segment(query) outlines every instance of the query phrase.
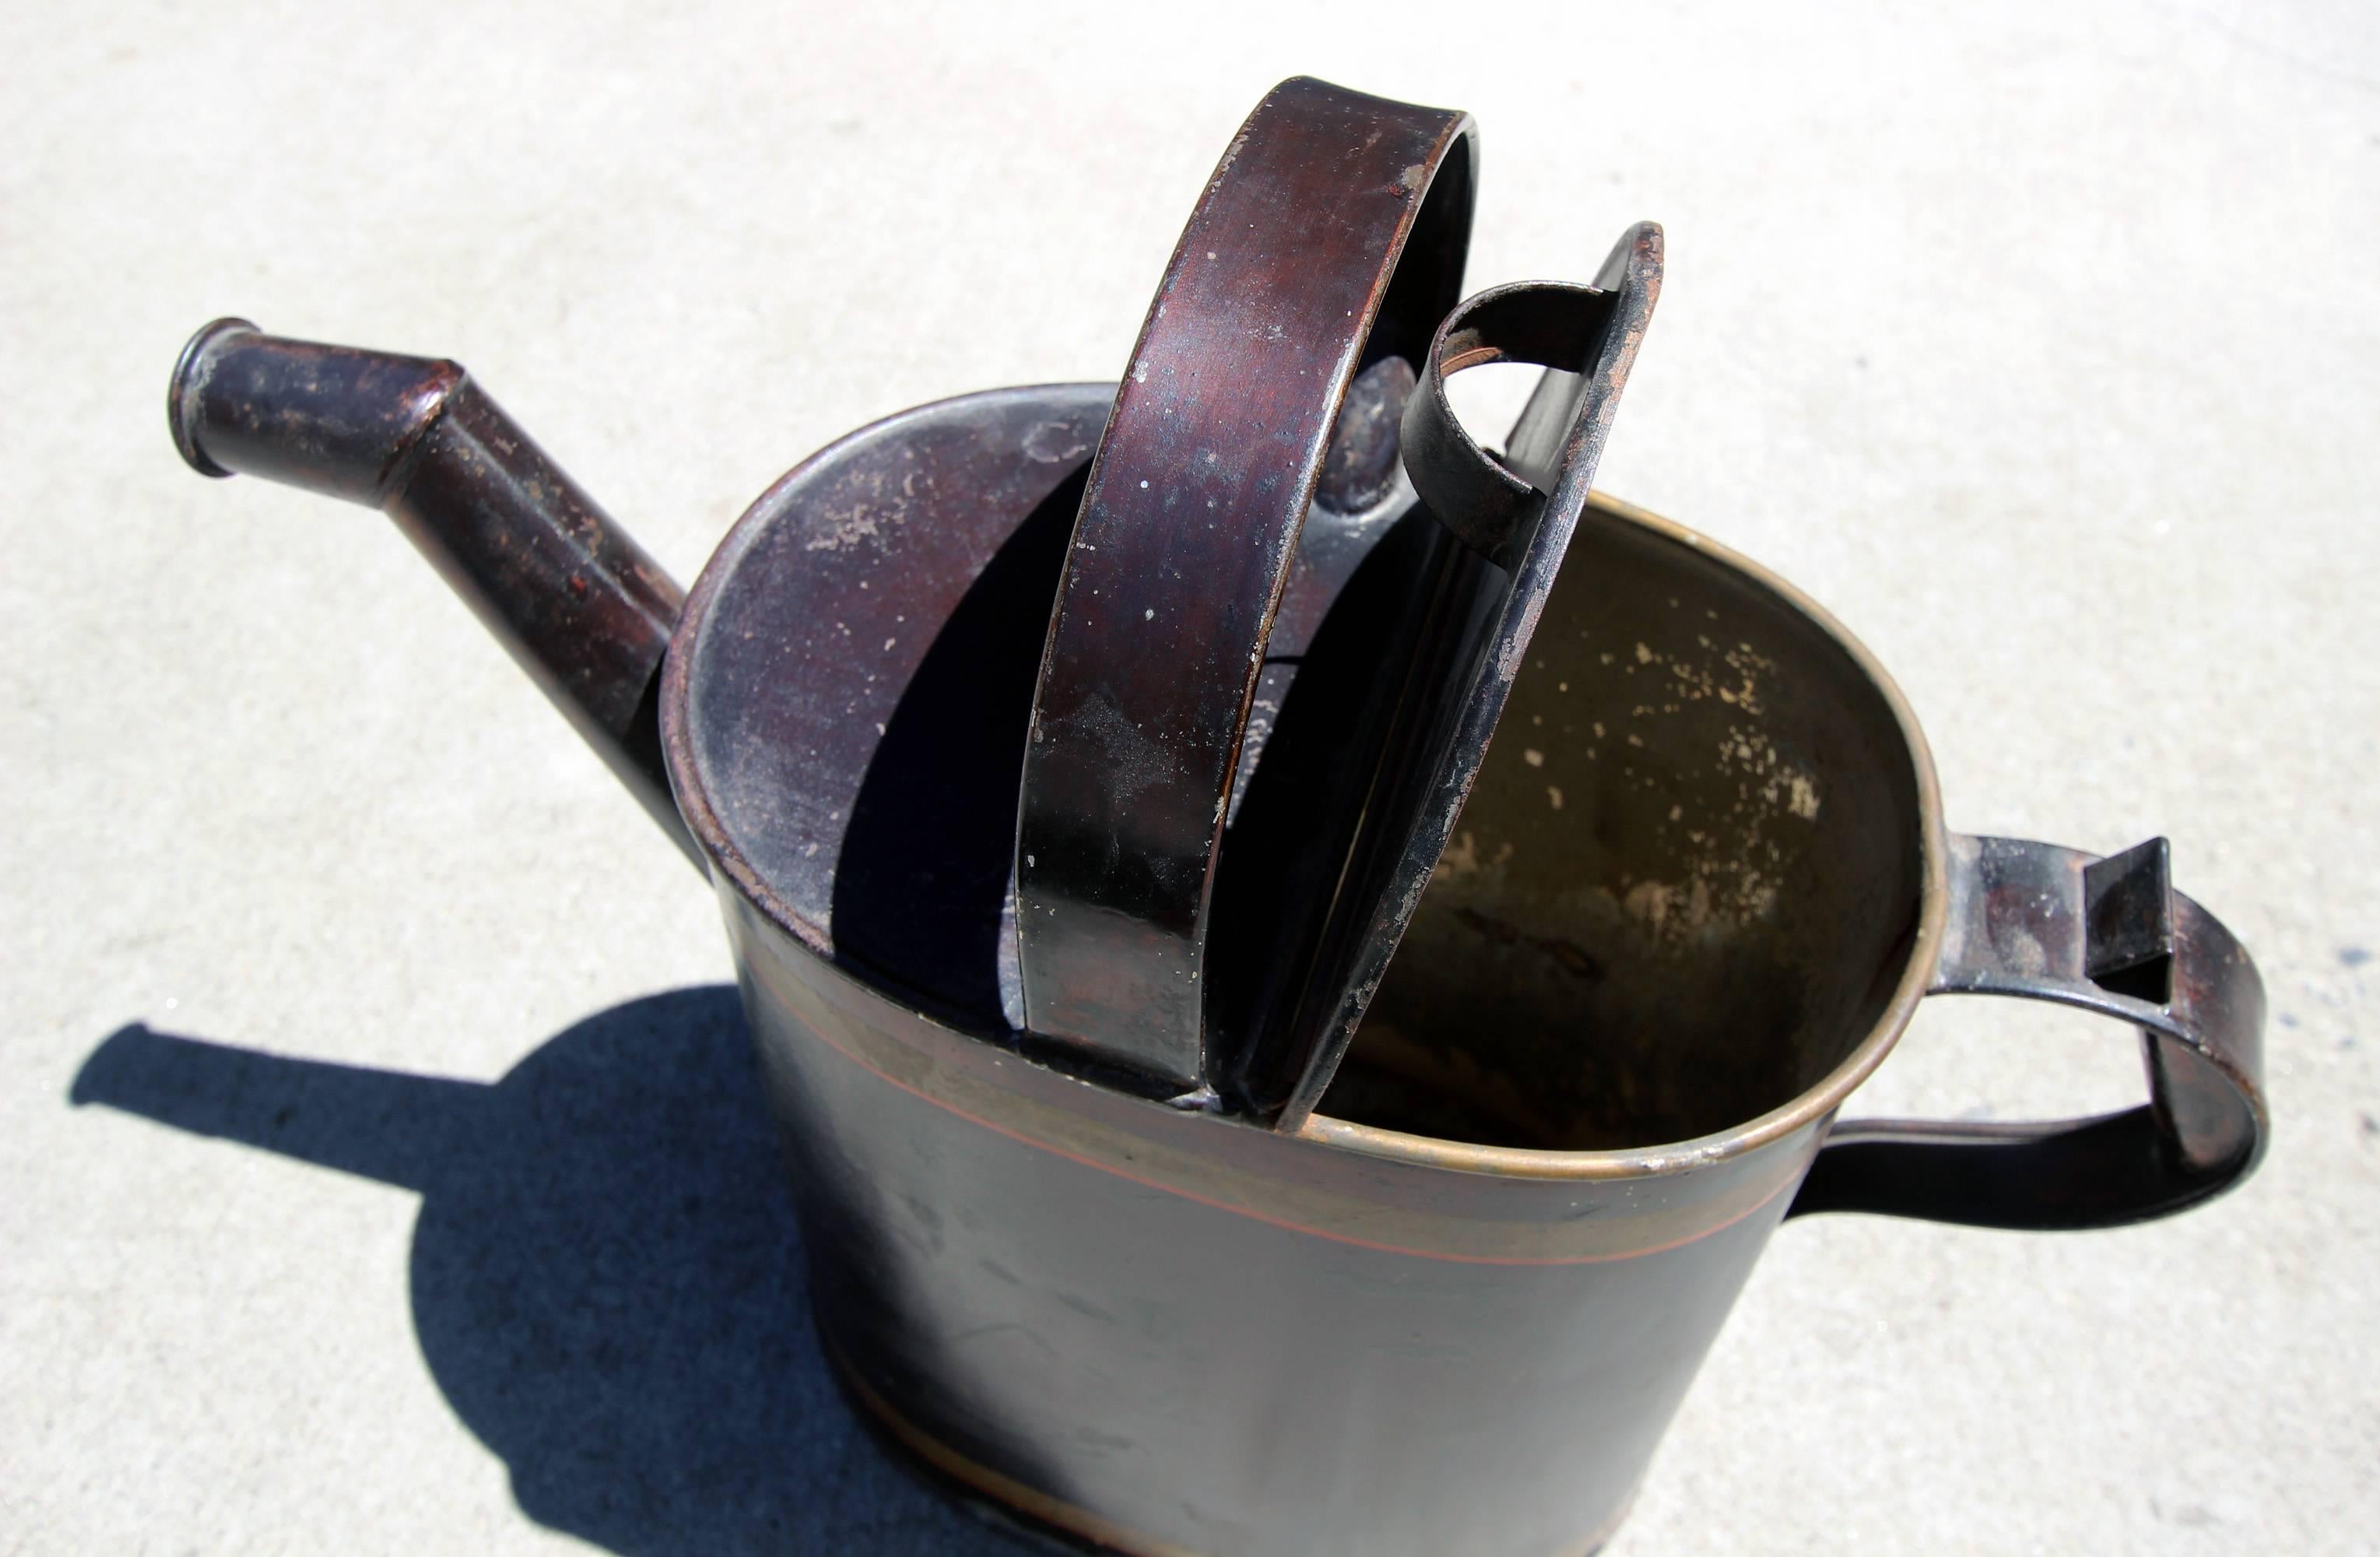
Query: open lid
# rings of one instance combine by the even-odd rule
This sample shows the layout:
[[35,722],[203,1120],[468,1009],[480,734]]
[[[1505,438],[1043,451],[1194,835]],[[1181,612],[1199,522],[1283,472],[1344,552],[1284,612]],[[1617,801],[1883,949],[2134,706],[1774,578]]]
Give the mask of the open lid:
[[[1326,1087],[1447,840],[1573,526],[1658,283],[1660,235],[1648,225],[1624,237],[1594,286],[1500,288],[1454,310],[1474,195],[1476,135],[1465,116],[1398,104],[1300,78],[1269,93],[1231,144],[1172,259],[1102,438],[1067,556],[1040,672],[1017,809],[1017,946],[1027,1038],[1135,1086],[1296,1125]],[[1291,665],[1267,654],[1318,487],[1322,509],[1380,509],[1361,561]],[[1500,463],[1464,435],[1443,395],[1446,373],[1506,358],[1549,368]],[[1243,749],[1261,675],[1288,688],[1260,763]],[[1401,425],[1411,489],[1397,483],[1391,430]]]
[[[1588,497],[1594,470],[1659,287],[1661,231],[1646,223],[1623,235],[1589,286],[1529,282],[1483,292],[1449,314],[1433,340],[1423,382],[1402,409],[1401,456],[1418,500],[1348,582],[1307,649],[1237,817],[1218,892],[1216,954],[1221,1026],[1233,1036],[1217,1086],[1233,1107],[1294,1130],[1318,1102],[1357,1028],[1459,818]],[[1500,360],[1546,368],[1500,457],[1481,449],[1460,425],[1444,391],[1450,373]]]

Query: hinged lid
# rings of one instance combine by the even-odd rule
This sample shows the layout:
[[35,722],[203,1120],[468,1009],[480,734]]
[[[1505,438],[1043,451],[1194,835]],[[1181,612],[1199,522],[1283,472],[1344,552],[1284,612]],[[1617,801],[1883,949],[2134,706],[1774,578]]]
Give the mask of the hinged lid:
[[[1274,91],[1234,139],[1174,253],[1099,445],[1051,618],[1020,790],[1016,859],[1018,945],[1026,1027],[1044,1045],[1198,1101],[1295,1123],[1321,1094],[1446,841],[1572,529],[1658,283],[1660,236],[1648,225],[1624,238],[1594,286],[1500,288],[1453,311],[1472,205],[1475,133],[1464,116],[1395,104],[1301,79]],[[1370,544],[1310,639],[1269,662],[1269,647],[1316,503],[1371,505]],[[1518,430],[1509,469],[1473,444],[1445,402],[1444,374],[1503,357],[1549,367]],[[1246,738],[1260,686],[1285,695],[1260,760]],[[1419,504],[1394,478],[1387,430],[1401,424]]]
[[[1633,229],[1591,286],[1501,287],[1457,307],[1476,173],[1471,121],[1299,79],[1270,93],[1231,144],[1175,253],[1122,383],[996,391],[920,407],[852,434],[804,462],[752,507],[696,584],[669,659],[673,782],[739,895],[838,967],[927,1013],[1110,1085],[1294,1127],[1326,1087],[1448,840],[1568,541],[1659,281],[1658,230]],[[1445,402],[1446,374],[1500,358],[1548,366],[1503,458],[1480,451]]]

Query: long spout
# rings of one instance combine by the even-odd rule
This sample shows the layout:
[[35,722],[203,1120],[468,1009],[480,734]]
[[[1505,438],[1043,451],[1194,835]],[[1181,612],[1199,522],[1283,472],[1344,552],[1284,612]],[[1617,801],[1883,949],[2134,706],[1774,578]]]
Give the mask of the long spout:
[[168,410],[176,446],[191,467],[212,477],[246,472],[384,510],[539,685],[698,870],[704,863],[670,796],[658,733],[659,671],[685,592],[455,363],[269,336],[244,320],[223,319],[201,329],[186,347],[173,374]]

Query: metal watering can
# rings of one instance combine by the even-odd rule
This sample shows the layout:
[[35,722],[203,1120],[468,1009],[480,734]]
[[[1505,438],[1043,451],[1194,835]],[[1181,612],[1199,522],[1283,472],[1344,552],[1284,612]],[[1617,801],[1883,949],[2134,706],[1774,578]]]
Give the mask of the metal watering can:
[[[1528,283],[1459,299],[1476,176],[1471,120],[1295,79],[1269,93],[1229,146],[1172,256],[1123,383],[997,390],[925,406],[855,432],[794,468],[744,515],[687,596],[454,364],[295,342],[222,320],[184,350],[169,399],[176,446],[203,473],[258,473],[388,511],[715,886],[793,1179],[826,1349],[855,1401],[942,1478],[1070,1539],[1132,1552],[1580,1552],[1602,1544],[1769,1234],[1789,1214],[1860,1210],[2024,1229],[2101,1227],[2183,1210],[2248,1174],[2264,1148],[2261,982],[2240,943],[2169,883],[2163,839],[2112,858],[1947,831],[1925,739],[1884,670],[1820,608],[1751,562],[1588,486],[1661,274],[1659,230],[1634,228],[1588,286]],[[2140,1031],[2149,1102],[2067,1124],[1835,1122],[1928,992],[2019,993],[2105,1013]],[[1502,452],[1480,449],[1449,407],[1446,376],[1497,359],[1547,369]]]

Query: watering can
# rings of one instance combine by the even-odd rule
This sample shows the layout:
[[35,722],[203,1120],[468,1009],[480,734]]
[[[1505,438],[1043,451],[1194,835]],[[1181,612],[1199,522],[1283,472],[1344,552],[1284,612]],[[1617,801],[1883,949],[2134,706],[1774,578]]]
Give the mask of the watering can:
[[[969,394],[890,417],[812,455],[758,499],[686,594],[456,364],[281,339],[235,319],[200,330],[176,368],[168,409],[180,453],[205,474],[253,473],[384,509],[705,875],[720,900],[766,1092],[785,1140],[823,1345],[852,1399],[940,1478],[1070,1540],[1129,1552],[1578,1552],[1604,1542],[1769,1235],[1791,1214],[1863,1210],[2011,1228],[2094,1229],[2182,1210],[2240,1181],[2264,1149],[2261,983],[2240,943],[2171,883],[2164,839],[2111,857],[1948,831],[1925,740],[1886,671],[1818,605],[1744,557],[1589,487],[1661,275],[1659,229],[1632,228],[1589,283],[1461,291],[1478,168],[1471,119],[1298,79],[1274,89],[1230,142],[1172,257],[1122,381]],[[1928,993],[2018,994],[2102,1013],[2139,1034],[2148,1100],[2114,1115],[2053,1124],[1837,1120]],[[1546,370],[1502,449],[1482,448],[1451,410],[1447,376],[1494,360]]]

